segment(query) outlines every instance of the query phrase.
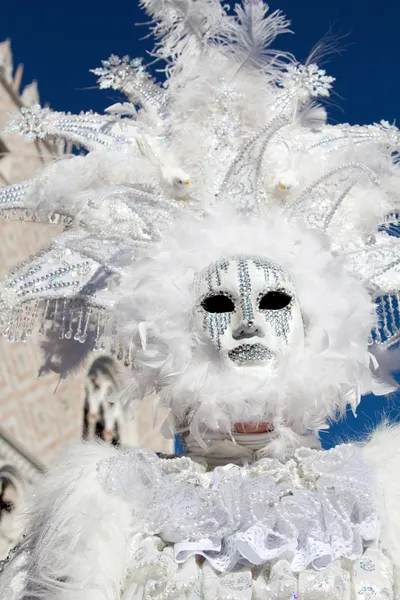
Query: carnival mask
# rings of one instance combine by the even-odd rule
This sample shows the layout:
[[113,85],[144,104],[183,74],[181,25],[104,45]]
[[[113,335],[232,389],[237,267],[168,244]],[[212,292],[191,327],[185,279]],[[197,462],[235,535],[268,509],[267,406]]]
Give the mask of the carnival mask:
[[296,295],[295,286],[288,272],[271,260],[256,256],[233,256],[223,258],[209,266],[199,273],[196,283],[197,300],[194,326],[216,347],[223,359],[238,367],[258,365],[275,364],[278,358],[304,347],[304,331],[302,318]]

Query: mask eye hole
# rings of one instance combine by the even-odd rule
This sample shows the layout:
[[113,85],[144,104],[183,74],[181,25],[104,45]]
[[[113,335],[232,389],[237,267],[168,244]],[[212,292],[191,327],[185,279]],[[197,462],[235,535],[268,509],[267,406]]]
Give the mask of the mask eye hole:
[[201,306],[206,312],[211,313],[229,313],[235,311],[235,305],[233,301],[227,296],[222,294],[218,294],[209,296],[201,302]]
[[279,291],[270,291],[262,296],[259,301],[259,310],[280,310],[288,306],[292,300],[291,296],[283,292]]

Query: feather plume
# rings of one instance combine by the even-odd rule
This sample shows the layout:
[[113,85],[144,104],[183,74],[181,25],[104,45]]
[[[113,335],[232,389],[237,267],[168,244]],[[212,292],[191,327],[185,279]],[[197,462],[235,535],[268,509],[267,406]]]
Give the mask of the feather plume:
[[[142,0],[157,38],[155,57],[167,59],[168,78],[161,107],[159,86],[145,87],[155,102],[145,101],[131,114],[125,105],[114,106],[106,117],[89,113],[75,117],[36,109],[23,113],[22,123],[15,124],[22,133],[38,136],[61,131],[88,140],[89,155],[56,162],[32,183],[20,184],[0,192],[1,210],[27,209],[39,220],[57,214],[68,216],[68,230],[56,239],[54,248],[36,257],[32,268],[22,267],[1,287],[3,333],[13,340],[27,336],[24,323],[51,320],[59,335],[84,341],[95,327],[96,347],[104,343],[133,368],[128,375],[131,400],[142,397],[150,390],[156,390],[162,403],[171,408],[178,423],[188,422],[193,431],[241,421],[244,414],[263,415],[272,422],[279,408],[286,407],[282,423],[299,433],[307,429],[319,430],[325,418],[343,410],[349,398],[355,410],[361,392],[386,390],[369,361],[368,340],[372,328],[372,341],[397,341],[400,330],[399,312],[398,199],[399,165],[392,159],[400,140],[398,128],[383,121],[376,126],[325,125],[325,110],[311,103],[329,97],[334,79],[313,63],[320,50],[315,49],[306,65],[286,63],[292,57],[270,48],[278,34],[288,31],[289,23],[279,11],[272,12],[259,0],[248,0],[232,14],[216,0]],[[298,365],[282,363],[282,375],[266,382],[217,370],[218,352],[203,349],[199,334],[193,332],[191,317],[196,300],[192,293],[194,274],[219,258],[235,252],[268,257],[283,265],[296,281],[306,330],[307,352]],[[120,89],[126,70],[133,70],[132,86],[140,83],[137,77],[144,69],[141,60],[114,57],[101,67],[101,85]],[[80,355],[65,362],[58,344],[48,344],[47,365],[63,373],[80,361]],[[382,337],[376,333],[376,295],[381,295]],[[74,308],[74,298],[84,294],[89,316]],[[103,285],[94,286],[93,275],[102,269],[111,275]],[[45,308],[64,299],[57,317]],[[111,316],[105,327],[101,309]],[[203,215],[215,215],[215,221],[207,221]],[[82,334],[83,319],[90,329]],[[76,330],[64,329],[69,321]],[[331,51],[329,37],[324,46]]]
[[239,69],[244,66],[266,72],[272,68],[277,69],[284,67],[287,63],[292,61],[293,57],[288,53],[275,50],[270,47],[279,34],[291,32],[289,28],[290,23],[278,9],[268,15],[269,7],[260,0],[244,0],[243,6],[235,5],[236,19],[230,19],[223,22],[224,27],[216,37],[217,41],[228,46],[230,51],[237,60]]
[[327,113],[325,108],[319,105],[310,104],[302,108],[302,109],[298,114],[298,121],[301,126],[305,128],[308,128],[313,131],[319,131],[326,124],[327,118]]
[[159,59],[166,60],[170,67],[183,55],[197,54],[204,46],[208,39],[212,37],[223,19],[227,18],[225,9],[218,0],[140,0],[141,5],[151,17],[153,22],[152,33],[157,40],[153,56]]

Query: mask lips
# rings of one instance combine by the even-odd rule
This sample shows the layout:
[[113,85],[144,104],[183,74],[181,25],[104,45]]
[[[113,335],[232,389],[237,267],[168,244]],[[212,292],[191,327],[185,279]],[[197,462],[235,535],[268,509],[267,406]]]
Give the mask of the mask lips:
[[270,351],[267,347],[259,343],[250,344],[246,343],[247,344],[242,344],[229,351],[228,356],[233,362],[241,365],[250,364],[262,364],[274,357],[274,353]]

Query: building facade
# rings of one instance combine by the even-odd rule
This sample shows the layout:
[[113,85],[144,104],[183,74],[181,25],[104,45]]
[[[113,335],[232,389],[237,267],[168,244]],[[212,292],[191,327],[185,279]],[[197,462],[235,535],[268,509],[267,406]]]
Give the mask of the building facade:
[[[146,446],[165,453],[171,451],[171,442],[159,436],[159,426],[153,429],[152,398],[147,399],[139,408],[134,421],[126,422],[122,409],[105,395],[99,402],[98,390],[89,385],[91,364],[97,357],[91,356],[78,374],[60,382],[56,374],[38,375],[42,362],[39,339],[35,336],[22,343],[10,344],[3,337],[0,341],[0,559],[21,532],[17,523],[18,508],[25,488],[30,484],[56,459],[61,447],[84,436],[98,435],[107,441],[131,447]],[[47,164],[67,155],[71,149],[47,140],[28,140],[7,130],[10,114],[23,107],[39,103],[38,87],[35,81],[21,90],[23,71],[22,64],[14,70],[10,41],[5,41],[0,44],[0,187],[33,177]],[[61,231],[60,226],[16,221],[0,219],[0,276],[5,275],[9,269],[49,244],[52,238]]]

